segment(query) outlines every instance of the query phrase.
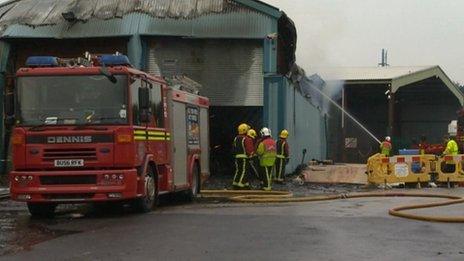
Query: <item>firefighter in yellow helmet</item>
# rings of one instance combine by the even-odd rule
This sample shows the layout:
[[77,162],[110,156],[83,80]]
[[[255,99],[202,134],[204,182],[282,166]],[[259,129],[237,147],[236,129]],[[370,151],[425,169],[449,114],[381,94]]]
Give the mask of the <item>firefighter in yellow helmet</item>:
[[233,188],[238,189],[249,188],[248,178],[247,175],[249,163],[249,157],[254,153],[254,149],[253,142],[251,138],[246,135],[250,128],[248,124],[243,123],[237,127],[238,135],[234,138],[233,145],[233,152],[235,160],[235,172],[233,180]]
[[284,182],[286,165],[288,163],[289,157],[289,146],[287,140],[289,134],[287,130],[285,129],[280,132],[279,139],[277,142],[276,147],[277,151],[276,160],[276,176],[275,181],[280,183]]
[[254,129],[250,129],[247,133],[247,135],[250,139],[252,142],[253,147],[253,151],[251,155],[249,157],[249,161],[250,171],[252,171],[259,180],[260,178],[259,172],[257,168],[258,161],[258,157],[256,153],[256,142],[257,134],[255,130]]

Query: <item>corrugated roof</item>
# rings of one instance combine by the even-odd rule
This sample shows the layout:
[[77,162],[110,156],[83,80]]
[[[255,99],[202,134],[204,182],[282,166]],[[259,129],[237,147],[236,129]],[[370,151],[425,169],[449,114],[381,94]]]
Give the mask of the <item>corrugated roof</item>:
[[338,80],[353,81],[360,80],[358,81],[369,80],[390,80],[401,77],[416,73],[422,71],[431,69],[438,66],[389,66],[387,67],[342,67],[320,68],[317,70],[318,74],[322,76],[323,79],[328,80]]
[[105,19],[120,18],[127,14],[134,12],[145,13],[153,17],[160,18],[191,19],[207,14],[214,13],[223,13],[238,12],[251,9],[272,16],[280,13],[277,9],[258,1],[246,0],[141,0],[19,0],[0,5],[0,25],[8,25],[17,24],[34,26],[53,25],[64,22],[62,13],[72,12],[79,21],[87,21],[93,18],[100,19]]
[[439,78],[443,83],[456,97],[459,101],[461,105],[464,105],[464,98],[463,94],[459,89],[438,65],[433,66],[399,66],[377,67],[349,67],[327,68],[319,68],[318,72],[324,80],[331,81],[369,82],[374,82],[389,83],[391,87],[391,91],[394,93],[404,86],[434,77]]
[[[268,34],[276,31],[277,23],[273,14],[280,13],[277,9],[255,0],[97,0],[18,0],[0,6],[0,34],[5,38],[70,38],[116,36],[126,36],[135,34],[148,35],[163,35],[197,37],[244,38],[263,38]],[[65,21],[61,14],[72,12],[78,20],[74,23]]]

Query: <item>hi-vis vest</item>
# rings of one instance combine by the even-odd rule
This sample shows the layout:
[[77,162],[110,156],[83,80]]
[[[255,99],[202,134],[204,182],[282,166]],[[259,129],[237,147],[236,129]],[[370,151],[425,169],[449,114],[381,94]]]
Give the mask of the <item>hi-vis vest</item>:
[[233,152],[235,156],[235,158],[247,158],[247,156],[245,146],[245,136],[240,135],[235,137],[233,145]]
[[458,155],[459,153],[459,149],[457,144],[454,140],[450,140],[447,144],[445,152],[448,155]]
[[276,142],[271,138],[267,138],[260,142],[260,143],[258,147],[257,152],[260,157],[260,165],[265,167],[269,167],[274,165],[276,158]]
[[382,154],[386,155],[384,156],[389,156],[390,154],[390,150],[391,152],[392,147],[391,143],[387,141],[385,141],[380,145],[381,153]]

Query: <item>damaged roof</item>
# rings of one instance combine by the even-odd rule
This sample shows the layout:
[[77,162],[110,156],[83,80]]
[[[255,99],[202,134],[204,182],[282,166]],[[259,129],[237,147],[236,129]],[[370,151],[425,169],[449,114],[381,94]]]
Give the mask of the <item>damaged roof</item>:
[[279,11],[275,8],[259,1],[229,0],[12,0],[0,6],[0,25],[4,26],[15,24],[34,26],[54,25],[64,21],[62,13],[72,13],[76,20],[85,22],[93,18],[107,20],[105,19],[121,18],[125,15],[134,12],[147,14],[153,17],[160,18],[191,19],[204,15],[214,13],[218,14],[223,13],[247,11],[251,7],[259,11],[272,15],[280,15]]
[[283,15],[279,9],[256,0],[12,0],[0,5],[0,37],[5,38],[73,38],[119,36],[129,36],[134,34],[147,35],[162,35],[196,37],[245,38],[249,39],[263,38],[268,34],[276,32],[277,20]]

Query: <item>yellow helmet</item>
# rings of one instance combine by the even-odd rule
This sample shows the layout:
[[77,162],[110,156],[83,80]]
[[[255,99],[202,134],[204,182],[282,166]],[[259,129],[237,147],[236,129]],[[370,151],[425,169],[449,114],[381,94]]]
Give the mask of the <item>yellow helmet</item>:
[[284,138],[284,139],[288,137],[289,134],[287,130],[285,129],[283,130],[282,130],[280,134],[280,138]]
[[254,129],[250,129],[249,131],[248,129],[247,136],[248,136],[254,139],[257,137],[257,134],[255,130]]
[[249,131],[249,126],[247,124],[243,123],[239,125],[238,128],[238,134],[247,134],[248,129]]

